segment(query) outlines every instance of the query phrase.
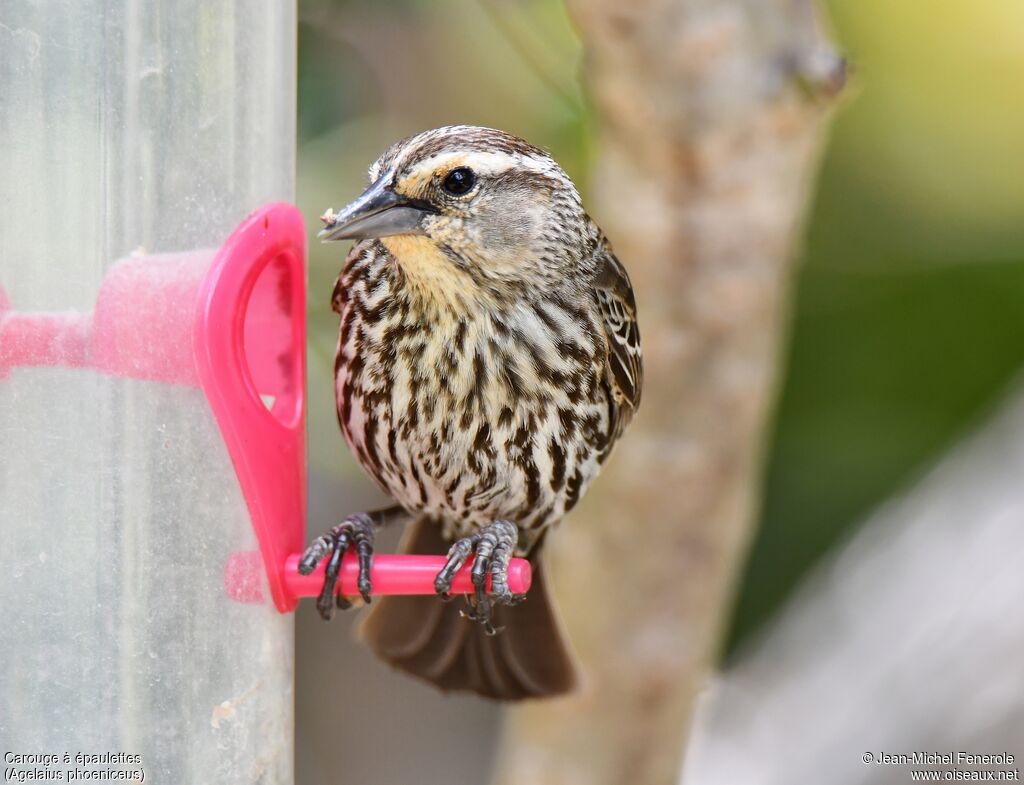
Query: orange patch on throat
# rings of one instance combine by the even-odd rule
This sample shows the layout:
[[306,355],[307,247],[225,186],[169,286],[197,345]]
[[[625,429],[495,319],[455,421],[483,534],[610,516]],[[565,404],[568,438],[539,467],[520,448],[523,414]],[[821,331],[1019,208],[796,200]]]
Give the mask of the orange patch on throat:
[[479,289],[469,274],[455,265],[437,246],[430,238],[419,235],[395,235],[380,240],[392,255],[404,273],[410,287],[425,299],[465,305],[479,294]]

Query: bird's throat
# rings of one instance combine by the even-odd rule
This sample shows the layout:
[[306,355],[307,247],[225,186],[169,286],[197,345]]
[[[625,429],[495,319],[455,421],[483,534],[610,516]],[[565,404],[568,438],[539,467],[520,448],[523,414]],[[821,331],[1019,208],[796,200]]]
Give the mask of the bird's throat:
[[461,312],[475,310],[481,306],[485,294],[470,275],[451,261],[429,237],[414,235],[398,235],[384,238],[380,240],[394,258],[401,269],[410,294],[425,304],[447,306]]

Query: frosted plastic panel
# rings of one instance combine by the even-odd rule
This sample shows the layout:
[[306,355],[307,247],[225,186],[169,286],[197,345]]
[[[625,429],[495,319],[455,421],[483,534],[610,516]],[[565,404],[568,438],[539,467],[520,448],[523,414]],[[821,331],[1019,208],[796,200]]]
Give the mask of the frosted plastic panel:
[[[128,753],[140,756],[147,783],[288,783],[292,781],[292,619],[266,605],[241,605],[228,600],[223,589],[223,564],[232,552],[257,548],[238,483],[203,392],[189,387],[111,377],[87,369],[17,368],[0,385],[0,750],[21,753]],[[293,199],[295,21],[292,3],[126,2],[86,1],[35,3],[6,0],[0,7],[0,285],[17,311],[92,310],[103,274],[115,261],[140,250],[148,255],[216,247],[249,212],[264,202]]]

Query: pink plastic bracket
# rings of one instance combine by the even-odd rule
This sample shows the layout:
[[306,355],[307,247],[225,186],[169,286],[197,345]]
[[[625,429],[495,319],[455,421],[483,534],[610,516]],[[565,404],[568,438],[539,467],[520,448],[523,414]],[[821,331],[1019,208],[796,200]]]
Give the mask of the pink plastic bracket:
[[[239,225],[219,250],[131,257],[113,264],[102,284],[93,313],[15,313],[0,287],[0,382],[19,366],[55,366],[91,368],[110,375],[201,387],[213,411],[235,469],[261,551],[232,553],[225,566],[225,587],[230,597],[240,602],[262,602],[262,574],[266,574],[275,605],[282,612],[294,610],[300,597],[317,595],[323,582],[323,565],[310,576],[299,576],[296,565],[305,540],[306,492],[305,418],[306,338],[306,246],[304,222],[292,205],[272,204],[259,209]],[[445,563],[442,556],[377,555],[372,570],[374,594],[433,594],[433,578]],[[529,561],[513,558],[509,575],[510,590],[518,594],[528,591],[531,575]],[[358,565],[350,554],[342,561],[340,592],[355,596]],[[473,590],[467,565],[456,575],[452,592],[465,593]]]
[[[288,205],[271,205],[256,212],[238,227],[219,250],[201,284],[196,303],[192,345],[197,372],[233,462],[250,513],[274,603],[282,613],[294,609],[298,599],[288,591],[283,577],[287,556],[304,545],[306,504],[305,413],[306,341],[305,228],[299,211]],[[229,594],[235,594],[231,581],[236,575],[230,558],[225,573]]]

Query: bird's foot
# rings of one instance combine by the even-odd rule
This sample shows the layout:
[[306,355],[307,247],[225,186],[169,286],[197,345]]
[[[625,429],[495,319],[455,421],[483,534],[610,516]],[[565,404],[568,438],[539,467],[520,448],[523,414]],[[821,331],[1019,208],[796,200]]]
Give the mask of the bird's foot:
[[[435,579],[435,589],[442,598],[447,598],[455,575],[468,559],[471,552],[475,551],[471,575],[474,591],[471,611],[463,614],[468,618],[481,624],[488,635],[493,635],[501,630],[493,626],[493,604],[512,605],[522,601],[523,597],[512,593],[508,584],[509,565],[518,540],[518,529],[511,521],[500,520],[489,524],[473,535],[457,540],[449,550],[446,563]],[[487,578],[491,578],[491,593],[487,591]]]
[[348,517],[312,543],[304,552],[299,562],[298,571],[304,575],[310,574],[322,559],[328,556],[324,584],[315,604],[323,620],[331,620],[335,605],[342,609],[351,608],[351,602],[340,594],[335,594],[343,556],[351,548],[355,548],[359,561],[358,590],[364,601],[370,603],[372,590],[371,575],[375,522],[370,513],[357,513]]

